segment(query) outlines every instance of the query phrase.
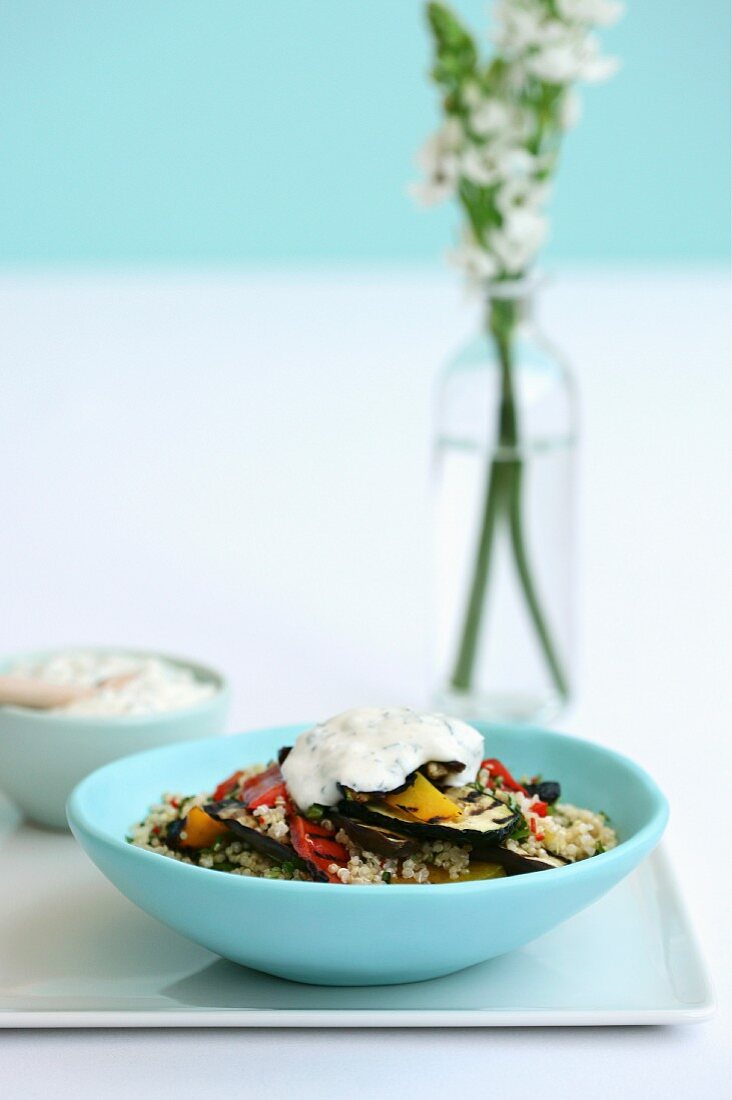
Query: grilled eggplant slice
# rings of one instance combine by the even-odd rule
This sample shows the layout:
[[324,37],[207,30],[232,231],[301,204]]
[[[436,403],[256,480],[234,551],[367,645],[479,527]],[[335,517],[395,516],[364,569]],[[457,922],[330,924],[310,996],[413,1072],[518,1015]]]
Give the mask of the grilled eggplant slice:
[[458,761],[444,762],[428,762],[419,769],[432,783],[439,787],[443,786],[452,773],[464,770],[465,765]]
[[180,847],[180,833],[185,829],[186,818],[182,817],[171,822],[168,827],[164,839],[166,846],[177,851]]
[[341,828],[353,841],[366,851],[389,858],[398,859],[405,858],[413,854],[418,850],[419,842],[415,839],[401,836],[389,829],[368,825],[349,817],[343,816],[337,813],[330,813],[330,819],[337,828]]
[[364,802],[348,798],[341,801],[337,808],[339,814],[392,832],[421,840],[439,839],[459,844],[469,844],[477,857],[488,848],[492,853],[495,846],[508,837],[520,821],[522,815],[486,792],[480,792],[470,787],[449,789],[448,795],[461,809],[461,815],[453,819],[430,822],[421,822],[383,802]]
[[375,800],[379,800],[383,798],[388,794],[397,794],[402,792],[409,788],[413,783],[418,774],[418,770],[408,774],[402,784],[388,791],[369,791],[371,792],[358,791],[339,783],[338,787],[344,798],[369,803]]
[[544,857],[529,856],[504,847],[500,846],[491,851],[491,857],[494,862],[502,865],[509,875],[521,874],[552,869],[565,866],[570,861],[548,854]]
[[298,858],[292,847],[284,844],[264,834],[247,824],[251,816],[241,803],[235,800],[226,800],[221,802],[207,804],[204,808],[206,813],[227,826],[232,833],[255,850],[277,862],[298,862]]
[[406,776],[402,784],[387,791],[378,791],[368,792],[356,791],[341,784],[337,784],[344,797],[366,802],[401,793],[412,787],[420,774],[441,791],[450,775],[463,770],[465,765],[458,761],[450,761],[445,763],[439,762],[429,762]]

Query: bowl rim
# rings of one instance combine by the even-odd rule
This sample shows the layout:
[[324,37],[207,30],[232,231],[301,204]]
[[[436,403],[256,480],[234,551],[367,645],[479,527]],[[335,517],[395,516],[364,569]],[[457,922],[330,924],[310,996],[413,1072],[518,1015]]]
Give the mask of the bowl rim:
[[61,726],[88,727],[101,724],[135,730],[154,723],[168,721],[172,718],[203,713],[231,693],[230,682],[226,674],[213,666],[193,658],[154,649],[138,647],[107,645],[87,645],[79,644],[38,649],[11,654],[5,654],[0,657],[0,674],[15,662],[60,654],[69,651],[127,655],[135,657],[157,657],[201,674],[203,679],[214,683],[216,689],[211,696],[194,704],[165,711],[154,711],[142,714],[126,714],[103,715],[68,713],[10,705],[0,706],[0,716],[4,713],[31,723],[53,723]]
[[[87,787],[92,786],[100,774],[132,761],[155,754],[175,753],[180,743],[147,750],[113,761],[95,770],[78,783],[69,796],[66,808],[68,822],[77,840],[77,831],[88,834],[106,846],[137,858],[163,860],[170,870],[164,873],[209,874],[211,883],[220,883],[213,889],[231,889],[226,883],[248,883],[233,889],[278,890],[297,894],[328,891],[329,895],[351,897],[354,891],[333,891],[334,883],[281,880],[229,874],[167,858],[112,835],[95,824],[84,811],[82,803]],[[632,836],[600,855],[562,867],[562,881],[570,882],[598,871],[597,859],[607,868],[626,860],[633,851],[653,848],[664,832],[669,816],[669,806],[666,797],[645,769],[623,754],[598,743],[542,727],[524,726],[520,730],[574,746],[585,746],[632,772],[651,797],[655,806],[650,821]],[[420,889],[414,891],[414,884],[389,884],[389,890],[358,890],[356,896],[381,897],[395,893],[403,897],[405,891],[419,895],[425,891],[440,897],[454,896],[454,892],[466,893],[512,889],[517,892],[550,889],[557,876],[535,873],[466,882],[418,884]],[[308,729],[313,724],[293,723],[288,725],[264,727],[233,734],[219,740],[229,742],[257,735]],[[487,729],[510,730],[508,725],[475,722],[476,727],[485,738]],[[210,739],[184,742],[187,751],[210,744]]]

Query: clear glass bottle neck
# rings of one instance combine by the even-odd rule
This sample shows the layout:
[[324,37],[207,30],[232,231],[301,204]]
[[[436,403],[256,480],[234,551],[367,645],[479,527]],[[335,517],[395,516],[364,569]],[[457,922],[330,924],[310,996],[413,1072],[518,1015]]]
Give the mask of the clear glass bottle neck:
[[534,297],[537,289],[538,279],[526,279],[520,280],[507,280],[487,284],[485,288],[485,315],[489,330],[493,330],[497,325],[503,329],[529,325],[533,318]]

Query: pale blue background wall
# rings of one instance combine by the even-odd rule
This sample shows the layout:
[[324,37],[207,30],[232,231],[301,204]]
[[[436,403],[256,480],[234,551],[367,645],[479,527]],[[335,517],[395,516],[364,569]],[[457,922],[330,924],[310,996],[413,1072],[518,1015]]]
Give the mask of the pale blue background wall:
[[[429,58],[420,2],[399,0],[3,0],[0,11],[0,262],[162,262],[382,260],[418,261],[437,257],[450,239],[450,214],[416,211],[405,196],[413,151],[435,120],[435,96],[424,77]],[[553,254],[556,258],[599,261],[714,259],[726,254],[729,195],[729,20],[727,0],[632,0],[624,22],[606,35],[607,46],[624,57],[624,71],[613,83],[586,91],[584,122],[570,139],[554,207]],[[478,24],[487,22],[483,0],[462,0],[457,6]]]

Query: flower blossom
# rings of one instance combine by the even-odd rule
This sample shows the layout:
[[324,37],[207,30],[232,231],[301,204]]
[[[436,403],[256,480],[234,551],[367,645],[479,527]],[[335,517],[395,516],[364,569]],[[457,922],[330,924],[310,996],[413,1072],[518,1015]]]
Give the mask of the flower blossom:
[[500,0],[495,9],[496,29],[493,38],[496,47],[510,57],[519,56],[527,50],[546,42],[547,30],[546,10],[541,5],[530,0],[518,3],[514,0]]
[[410,190],[413,196],[424,205],[434,205],[452,196],[456,189],[459,177],[460,158],[459,153],[463,139],[462,127],[456,119],[448,118],[440,129],[425,142],[418,156],[418,162],[425,173],[426,179],[421,183],[413,185]]
[[499,272],[499,266],[495,258],[481,245],[476,242],[472,234],[466,230],[459,246],[447,253],[448,262],[462,271],[472,283],[480,283],[488,281],[496,277]]
[[481,63],[473,38],[448,9],[436,2],[431,5],[438,58],[434,79],[444,87],[447,119],[419,154],[426,180],[413,191],[422,202],[431,203],[456,195],[467,214],[468,227],[450,258],[475,282],[524,275],[546,239],[549,225],[543,212],[549,197],[549,180],[556,167],[562,134],[578,122],[581,104],[573,86],[578,81],[593,82],[609,78],[619,66],[616,59],[602,56],[593,28],[610,26],[621,15],[622,5],[616,0],[496,0],[494,43],[498,54],[493,62]]
[[491,250],[507,274],[513,276],[520,275],[533,260],[546,239],[548,227],[547,219],[536,210],[529,207],[512,209],[504,219],[502,227],[491,232],[489,240]]
[[504,219],[509,219],[516,210],[525,209],[540,210],[546,203],[549,193],[549,184],[541,183],[530,177],[517,177],[505,181],[497,192],[495,201],[497,207]]
[[597,82],[607,79],[617,71],[618,65],[617,59],[600,57],[598,40],[593,36],[578,32],[572,32],[540,49],[526,58],[525,64],[528,72],[548,84],[561,85],[580,80],[588,82]]
[[559,111],[559,123],[563,131],[570,130],[576,126],[581,118],[582,110],[582,104],[580,98],[572,88],[566,90],[560,102]]
[[460,161],[460,175],[470,182],[479,186],[489,186],[498,182],[501,177],[501,164],[500,155],[489,147],[472,145],[467,147]]
[[509,107],[498,99],[494,98],[485,98],[480,100],[470,115],[470,129],[479,136],[486,137],[497,134],[506,129],[510,125],[511,113]]
[[557,10],[562,18],[569,22],[575,22],[591,26],[597,26],[608,27],[616,23],[621,17],[624,11],[624,5],[614,0],[556,0]]

